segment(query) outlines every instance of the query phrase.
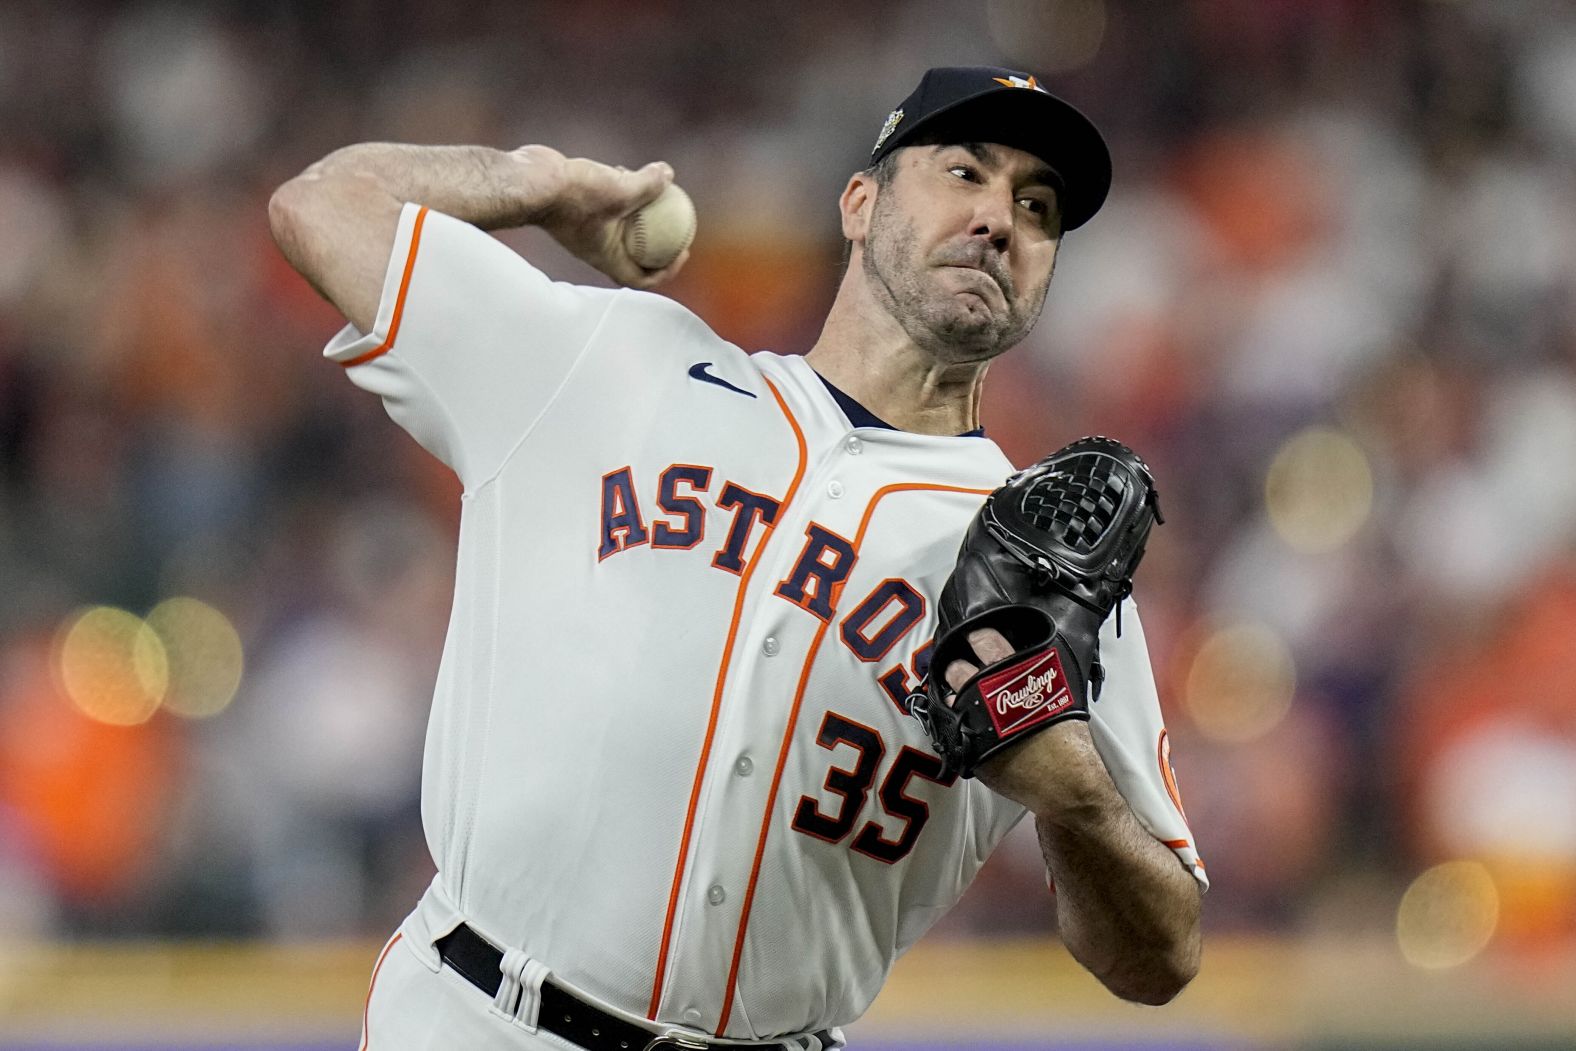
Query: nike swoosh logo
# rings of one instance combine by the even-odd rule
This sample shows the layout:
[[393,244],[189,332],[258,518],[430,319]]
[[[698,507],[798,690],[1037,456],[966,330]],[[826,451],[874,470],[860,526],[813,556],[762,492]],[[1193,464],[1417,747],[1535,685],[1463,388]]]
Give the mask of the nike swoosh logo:
[[691,366],[688,373],[691,378],[717,385],[729,390],[756,399],[756,394],[741,388],[720,377],[711,374],[706,370],[712,366],[713,362],[701,362]]

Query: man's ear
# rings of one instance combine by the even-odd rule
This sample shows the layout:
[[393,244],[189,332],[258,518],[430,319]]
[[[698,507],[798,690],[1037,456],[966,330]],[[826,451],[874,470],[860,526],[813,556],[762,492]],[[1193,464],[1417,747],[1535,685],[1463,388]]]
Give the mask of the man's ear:
[[874,177],[866,172],[858,172],[851,176],[839,200],[843,236],[850,242],[862,244],[868,231],[871,213],[880,189]]

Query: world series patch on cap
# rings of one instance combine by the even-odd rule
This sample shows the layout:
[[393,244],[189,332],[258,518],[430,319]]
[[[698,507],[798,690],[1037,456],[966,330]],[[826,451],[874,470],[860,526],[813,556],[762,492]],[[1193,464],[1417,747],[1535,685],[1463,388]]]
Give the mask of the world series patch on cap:
[[1111,158],[1105,142],[1095,125],[1075,107],[1043,88],[1032,74],[995,67],[940,67],[927,70],[916,89],[889,114],[875,141],[870,161],[872,166],[893,151],[919,141],[996,143],[1026,151],[1042,159],[1057,175],[1064,230],[1076,229],[1093,217],[1105,201],[1111,182]]

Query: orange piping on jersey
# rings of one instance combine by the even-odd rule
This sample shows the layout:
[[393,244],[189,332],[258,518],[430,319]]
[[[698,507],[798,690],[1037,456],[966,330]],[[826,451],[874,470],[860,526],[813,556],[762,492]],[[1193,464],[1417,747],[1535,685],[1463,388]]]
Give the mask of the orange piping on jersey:
[[367,1051],[370,1044],[370,1030],[369,1021],[370,999],[382,966],[389,952],[402,937],[402,932],[397,932],[386,945],[377,960],[369,983],[369,987],[366,999],[364,1003],[363,1022],[363,1040],[359,1051]]
[[[822,623],[812,641],[803,665],[783,737],[766,805],[751,872],[744,900],[727,982],[720,1019],[713,1033],[723,1036],[730,1017],[745,936],[776,799],[813,662],[828,628],[836,617],[837,605],[849,577],[837,584],[831,597],[833,615]],[[940,485],[927,483],[899,483],[886,486],[876,491],[866,508],[853,542],[856,559],[876,507],[885,496],[896,492],[920,490],[988,496],[992,490]]]
[[[1178,839],[1176,840],[1161,840],[1163,845],[1174,850],[1192,849],[1192,845],[1188,839]],[[1202,858],[1195,857],[1194,862],[1199,869],[1203,870],[1205,866]]]
[[660,1004],[675,915],[700,795],[717,724],[725,684],[749,583],[777,523],[782,521],[802,479],[807,464],[807,445],[803,431],[775,385],[767,378],[767,384],[795,436],[798,460],[794,475],[773,520],[764,524],[764,530],[740,577],[735,603],[716,678],[708,723],[694,778],[663,927],[662,939],[647,1018],[655,1021]]
[[1164,786],[1169,796],[1182,818],[1185,824],[1189,824],[1171,763],[1168,731],[1162,726],[1157,742],[1157,762]]
[[422,228],[428,211],[425,205],[418,210],[413,226],[410,245],[388,333],[384,341],[378,347],[340,364],[347,368],[375,359],[392,349],[401,321],[409,285],[417,255]]
[[[1171,800],[1187,825],[1188,819],[1184,809],[1169,757],[1169,739],[1167,730],[1162,727],[1157,744],[1157,760],[1165,787]],[[1190,842],[1185,839],[1161,841],[1164,845],[1175,850],[1192,848]],[[1194,862],[1199,870],[1205,870],[1204,860],[1196,856],[1196,851]]]

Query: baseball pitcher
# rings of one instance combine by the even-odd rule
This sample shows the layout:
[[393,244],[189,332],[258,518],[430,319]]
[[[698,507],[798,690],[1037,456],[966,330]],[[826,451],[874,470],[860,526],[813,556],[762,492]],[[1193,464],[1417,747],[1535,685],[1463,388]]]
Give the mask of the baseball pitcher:
[[[990,68],[934,68],[880,126],[871,155],[837,200],[850,261],[819,339],[803,356],[745,352],[654,288],[685,264],[640,268],[622,237],[631,217],[673,182],[665,163],[628,171],[534,145],[515,150],[364,144],[336,151],[277,190],[269,210],[284,255],[349,321],[324,353],[464,483],[456,590],[426,744],[422,818],[438,876],[375,961],[362,1049],[831,1049],[876,996],[892,964],[959,898],[995,846],[1026,815],[1036,823],[1052,894],[1020,907],[1055,909],[1069,951],[1118,996],[1155,1005],[1170,1000],[1197,971],[1203,870],[1174,785],[1165,731],[1131,579],[1159,510],[1156,481],[1136,454],[1112,440],[1086,439],[1016,474],[976,417],[987,364],[1020,342],[1038,318],[1062,238],[1096,214],[1111,182],[1109,152],[1094,125],[1023,72]],[[585,287],[553,281],[485,231],[534,224],[622,287]]]

